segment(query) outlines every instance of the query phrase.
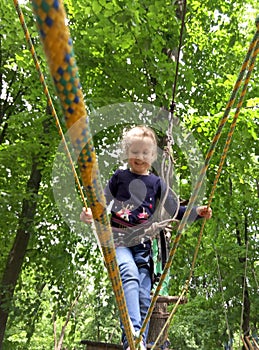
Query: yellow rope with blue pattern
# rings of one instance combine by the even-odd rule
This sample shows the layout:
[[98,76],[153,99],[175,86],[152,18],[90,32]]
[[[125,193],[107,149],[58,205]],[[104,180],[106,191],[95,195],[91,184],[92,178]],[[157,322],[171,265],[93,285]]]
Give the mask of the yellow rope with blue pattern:
[[87,204],[78,175],[75,168],[64,134],[58,117],[47,85],[42,71],[40,65],[33,43],[25,21],[23,13],[18,1],[19,0],[13,0],[19,19],[25,35],[26,40],[34,62],[36,69],[39,75],[39,79],[42,85],[44,93],[47,99],[47,103],[53,117],[54,117],[58,131],[63,143],[67,157],[68,157],[73,174],[84,205],[87,209]]
[[83,185],[85,189],[88,202],[92,211],[97,233],[102,249],[102,251],[115,296],[126,335],[131,349],[135,349],[132,326],[129,317],[119,271],[116,259],[115,250],[109,219],[106,212],[106,204],[100,179],[98,166],[85,105],[79,78],[78,70],[73,49],[73,45],[68,26],[65,24],[66,18],[65,10],[62,2],[58,0],[33,0],[32,3],[39,31],[51,74],[62,106],[68,131],[76,123],[77,127],[75,132],[70,133],[71,141],[75,150],[79,154],[78,161]]

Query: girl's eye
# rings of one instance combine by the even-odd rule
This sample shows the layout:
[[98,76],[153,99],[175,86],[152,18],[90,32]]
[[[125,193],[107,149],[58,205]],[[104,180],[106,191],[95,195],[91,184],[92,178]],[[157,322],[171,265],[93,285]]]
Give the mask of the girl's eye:
[[151,154],[149,153],[151,152],[148,151],[144,152],[145,157],[146,156],[149,156]]

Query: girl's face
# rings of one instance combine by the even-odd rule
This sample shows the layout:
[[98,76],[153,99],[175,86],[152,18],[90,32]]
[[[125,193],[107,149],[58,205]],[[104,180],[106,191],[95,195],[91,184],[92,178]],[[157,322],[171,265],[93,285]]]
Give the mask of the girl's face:
[[147,175],[154,158],[154,147],[155,147],[153,142],[149,137],[145,137],[143,138],[134,138],[130,145],[128,149],[128,161],[131,171],[139,175]]

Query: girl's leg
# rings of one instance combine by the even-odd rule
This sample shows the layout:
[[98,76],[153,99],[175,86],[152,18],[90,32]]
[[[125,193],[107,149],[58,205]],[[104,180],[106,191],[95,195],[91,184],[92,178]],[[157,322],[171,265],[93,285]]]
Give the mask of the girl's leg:
[[[139,300],[141,320],[141,327],[144,320],[151,302],[151,295],[150,297],[151,289],[151,283],[150,262],[151,254],[149,245],[139,245],[132,248],[135,263],[138,267],[139,273]],[[147,325],[143,334],[143,340],[145,344],[146,342],[148,333],[149,321]]]
[[[130,249],[126,247],[117,247],[116,250],[116,254],[121,276],[125,297],[129,315],[134,328],[137,333],[141,327],[141,319],[139,297],[140,290],[139,275],[139,271],[134,260],[132,253]],[[123,333],[122,338],[124,349],[128,348],[128,344],[122,324]]]
[[[149,307],[151,302],[151,295],[150,297],[151,289],[151,279],[150,272],[148,268],[142,268],[144,267],[140,268],[139,269],[139,282],[140,280],[139,295],[140,310],[141,318],[141,325],[142,325],[146,316]],[[148,323],[143,334],[143,342],[146,344],[149,326],[149,321]]]

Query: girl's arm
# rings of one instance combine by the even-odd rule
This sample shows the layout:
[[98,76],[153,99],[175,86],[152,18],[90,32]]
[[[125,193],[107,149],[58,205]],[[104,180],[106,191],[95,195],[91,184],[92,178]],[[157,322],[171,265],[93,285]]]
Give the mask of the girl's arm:
[[[194,206],[191,211],[190,215],[190,219],[191,221],[203,218],[210,219],[212,216],[212,209],[207,207],[208,206]],[[186,210],[186,206],[180,206],[179,209],[176,219],[181,220]]]
[[[208,206],[194,206],[191,211],[189,220],[191,221],[202,218],[210,219],[212,216],[212,209],[207,207]],[[175,196],[171,190],[169,189],[165,203],[165,208],[168,213],[173,216],[176,210],[177,206],[177,204]],[[181,220],[186,210],[186,206],[180,206],[177,214],[176,219]],[[166,185],[163,180],[162,182],[161,180],[161,190],[160,188],[161,197],[163,197],[167,191],[166,190]]]

